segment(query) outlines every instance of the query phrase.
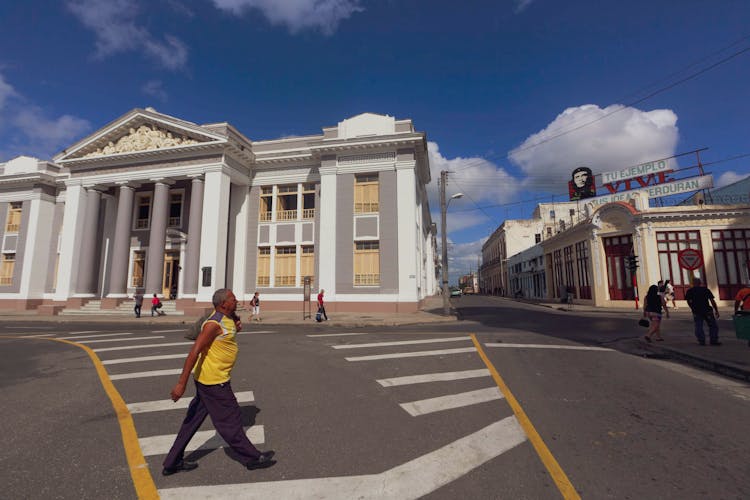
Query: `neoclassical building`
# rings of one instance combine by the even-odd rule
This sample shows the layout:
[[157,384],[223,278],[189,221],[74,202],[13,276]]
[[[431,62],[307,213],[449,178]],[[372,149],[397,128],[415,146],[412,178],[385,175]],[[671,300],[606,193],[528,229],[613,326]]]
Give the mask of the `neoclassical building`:
[[260,291],[265,309],[300,310],[306,277],[314,294],[324,288],[331,311],[415,311],[424,298],[437,292],[435,238],[425,187],[431,180],[424,133],[416,132],[411,121],[366,112],[321,130],[323,134],[253,142],[228,123],[196,124],[148,109],[134,109],[61,152],[49,162],[22,156],[0,165],[0,227],[2,242],[0,269],[0,307],[7,309],[34,309],[50,315],[97,300],[103,310],[119,308],[137,291],[175,299],[175,309],[195,314],[209,306],[214,289],[231,286],[241,301]]

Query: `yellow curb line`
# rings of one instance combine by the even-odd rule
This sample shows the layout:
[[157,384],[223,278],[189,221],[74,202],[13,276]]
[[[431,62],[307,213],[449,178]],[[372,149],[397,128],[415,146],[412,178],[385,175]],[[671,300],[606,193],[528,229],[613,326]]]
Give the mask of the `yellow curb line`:
[[575,499],[580,500],[580,496],[550,451],[545,444],[528,417],[495,368],[489,360],[477,339],[475,334],[470,334],[471,338],[478,353],[492,375],[494,380],[511,407],[516,417],[535,449],[538,455],[554,481],[564,499]]
[[132,417],[123,399],[112,383],[105,369],[97,355],[87,346],[74,342],[61,339],[38,337],[1,337],[6,338],[41,340],[50,340],[75,346],[84,350],[89,356],[93,362],[103,387],[111,402],[116,413],[120,427],[124,447],[131,475],[138,498],[146,500],[159,499],[159,494],[141,450]]

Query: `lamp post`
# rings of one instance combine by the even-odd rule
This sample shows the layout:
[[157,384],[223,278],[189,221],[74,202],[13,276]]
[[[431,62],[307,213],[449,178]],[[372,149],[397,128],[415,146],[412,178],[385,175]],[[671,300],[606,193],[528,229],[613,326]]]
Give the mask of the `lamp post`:
[[448,269],[447,246],[447,232],[446,228],[447,218],[447,209],[451,200],[463,197],[463,193],[457,193],[451,196],[446,203],[446,194],[445,189],[448,171],[441,171],[440,195],[441,205],[441,227],[442,233],[441,237],[442,269],[442,284],[443,306],[443,314],[447,316],[450,308],[449,303],[449,297],[450,293],[448,285]]

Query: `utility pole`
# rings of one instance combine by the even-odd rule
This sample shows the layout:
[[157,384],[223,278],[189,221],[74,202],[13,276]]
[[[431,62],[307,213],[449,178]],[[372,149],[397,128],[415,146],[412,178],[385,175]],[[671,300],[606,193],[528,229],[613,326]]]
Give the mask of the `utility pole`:
[[439,187],[440,191],[441,225],[441,253],[442,265],[441,264],[442,275],[443,314],[446,316],[449,315],[450,309],[449,303],[448,272],[447,243],[446,227],[447,221],[446,185],[448,171],[441,171],[440,183]]

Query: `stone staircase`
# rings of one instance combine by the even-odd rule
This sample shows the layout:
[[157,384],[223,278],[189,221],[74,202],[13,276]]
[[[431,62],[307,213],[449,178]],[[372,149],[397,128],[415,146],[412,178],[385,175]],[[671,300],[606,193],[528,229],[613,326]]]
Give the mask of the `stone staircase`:
[[[134,303],[132,299],[123,302],[114,309],[101,309],[101,300],[92,300],[88,302],[80,308],[66,308],[59,312],[59,315],[66,316],[106,315],[115,316],[134,316]],[[162,311],[168,316],[184,316],[184,311],[177,311],[174,301],[163,301]],[[144,298],[144,302],[141,314],[143,318],[151,315],[151,303]]]

